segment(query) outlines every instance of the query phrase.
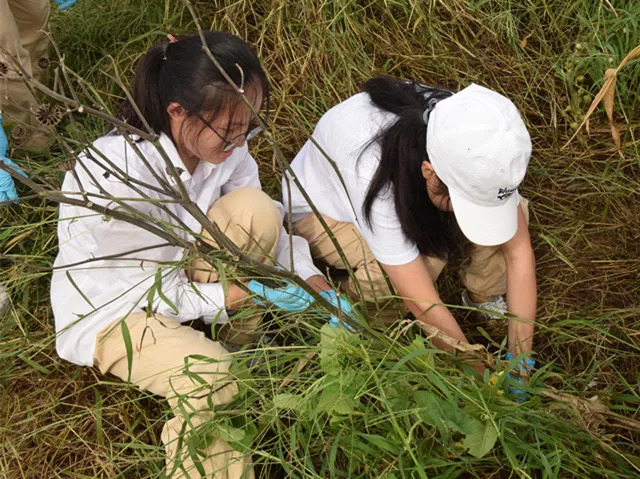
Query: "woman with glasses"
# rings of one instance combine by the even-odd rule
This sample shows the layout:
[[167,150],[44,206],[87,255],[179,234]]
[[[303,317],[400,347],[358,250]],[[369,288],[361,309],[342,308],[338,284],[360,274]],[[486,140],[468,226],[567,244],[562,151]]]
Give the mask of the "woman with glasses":
[[[466,288],[462,295],[462,304],[483,310],[485,316],[507,322],[504,313],[514,314],[508,321],[508,358],[519,356],[527,367],[534,365],[531,356],[536,305],[535,261],[527,226],[527,203],[517,194],[531,154],[530,136],[515,106],[504,96],[474,84],[455,93],[379,76],[367,82],[360,93],[335,106],[322,116],[312,135],[290,166],[342,249],[344,257],[290,177],[283,181],[284,208],[291,213],[295,233],[307,239],[314,257],[337,269],[351,270],[341,285],[351,296],[380,309],[395,292],[417,319],[439,328],[450,337],[467,344],[466,337],[449,309],[443,305],[434,284],[450,253],[459,248],[467,252],[460,274]],[[436,337],[433,342],[443,348],[451,348]]]
[[[161,437],[167,452],[167,472],[170,477],[199,477],[203,469],[207,477],[252,478],[251,460],[219,438],[204,443],[201,435],[192,434],[213,415],[212,406],[230,402],[239,389],[228,374],[230,357],[222,345],[183,323],[200,318],[206,323],[222,324],[227,342],[243,342],[254,339],[260,305],[288,311],[302,311],[314,300],[306,291],[291,284],[276,289],[241,276],[240,284],[219,282],[222,271],[197,257],[185,264],[186,252],[141,227],[68,204],[60,205],[59,250],[52,279],[51,296],[57,331],[56,350],[61,357],[76,364],[95,367],[167,399],[175,415],[164,426]],[[292,255],[296,273],[329,300],[337,297],[312,263],[306,241],[296,236],[290,241],[282,226],[283,208],[261,191],[257,165],[246,145],[260,131],[254,115],[269,101],[269,88],[265,73],[253,50],[240,39],[228,33],[204,32],[207,47],[234,82],[243,87],[251,109],[206,54],[197,35],[156,45],[139,62],[131,94],[133,102],[124,101],[118,116],[133,127],[158,135],[156,143],[115,130],[93,142],[79,157],[75,169],[66,174],[62,190],[67,196],[83,200],[89,193],[92,203],[126,211],[131,208],[189,241],[201,240],[217,246],[211,236],[201,230],[201,223],[176,200],[175,192],[183,192],[243,253],[260,262],[288,267]],[[252,320],[235,320],[233,315],[247,319],[246,308],[257,308]],[[226,274],[237,278],[239,274],[227,269]]]

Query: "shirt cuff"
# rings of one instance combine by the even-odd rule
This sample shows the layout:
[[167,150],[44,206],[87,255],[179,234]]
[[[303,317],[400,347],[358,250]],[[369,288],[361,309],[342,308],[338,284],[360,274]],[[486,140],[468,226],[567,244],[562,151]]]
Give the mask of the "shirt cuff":
[[297,263],[295,269],[298,276],[305,281],[312,276],[317,275],[321,275],[319,276],[326,277],[316,266],[312,264],[306,264],[298,266]]
[[229,319],[225,306],[225,297],[223,285],[219,283],[194,283],[193,284],[203,298],[202,311],[201,316],[206,325],[215,322],[218,324],[227,323]]

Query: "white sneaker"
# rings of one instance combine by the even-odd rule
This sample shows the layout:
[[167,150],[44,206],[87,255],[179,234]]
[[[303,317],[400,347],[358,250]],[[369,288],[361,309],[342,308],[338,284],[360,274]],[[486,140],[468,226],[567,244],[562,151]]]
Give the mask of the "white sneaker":
[[9,295],[7,290],[1,283],[0,285],[0,319],[5,314],[9,307],[10,301]]
[[484,319],[504,319],[504,315],[508,312],[507,304],[503,296],[497,295],[488,301],[481,303],[477,303],[471,300],[467,290],[465,289],[462,294],[462,304],[465,306],[475,308],[483,311],[476,312]]

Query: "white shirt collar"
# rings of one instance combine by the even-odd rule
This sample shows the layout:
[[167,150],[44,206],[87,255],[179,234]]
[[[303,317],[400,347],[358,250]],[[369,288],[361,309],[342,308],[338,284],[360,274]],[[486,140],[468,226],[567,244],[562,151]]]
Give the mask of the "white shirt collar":
[[[180,172],[180,178],[184,184],[194,179],[198,182],[203,181],[219,166],[205,161],[200,161],[196,167],[193,174],[189,173],[177,150],[175,145],[170,137],[164,133],[161,133],[159,139],[160,144],[166,153],[174,167]],[[158,151],[157,153],[162,165],[164,161]],[[172,181],[171,175],[167,172],[165,172],[169,180]]]
[[[191,175],[184,164],[171,138],[164,133],[161,133],[159,139],[160,144],[162,148],[167,155],[172,164],[178,171],[183,182],[191,180]],[[164,165],[164,160],[160,151],[157,151],[158,158],[162,165]],[[168,179],[172,180],[172,178],[168,171],[164,168],[166,174]]]

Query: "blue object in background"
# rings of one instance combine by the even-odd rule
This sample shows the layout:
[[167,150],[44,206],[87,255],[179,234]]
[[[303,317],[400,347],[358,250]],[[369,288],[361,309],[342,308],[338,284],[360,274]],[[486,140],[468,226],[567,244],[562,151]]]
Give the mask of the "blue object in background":
[[77,0],[56,0],[57,5],[58,3],[58,8],[61,10],[65,10],[69,8],[75,4]]
[[[0,169],[0,201],[6,201],[19,198],[18,197],[13,178],[7,171]],[[16,166],[13,162],[6,157],[8,149],[8,140],[3,128],[2,121],[2,117],[0,114],[0,161],[5,164]]]

